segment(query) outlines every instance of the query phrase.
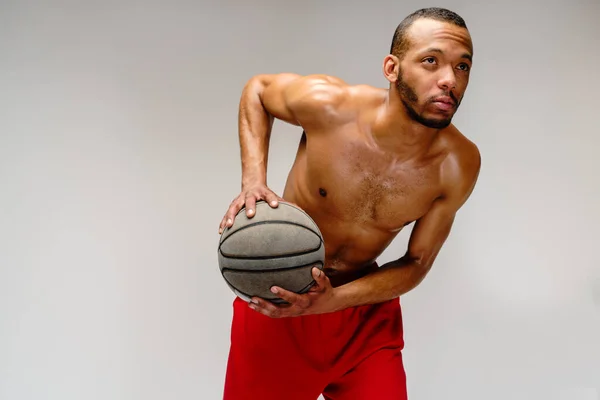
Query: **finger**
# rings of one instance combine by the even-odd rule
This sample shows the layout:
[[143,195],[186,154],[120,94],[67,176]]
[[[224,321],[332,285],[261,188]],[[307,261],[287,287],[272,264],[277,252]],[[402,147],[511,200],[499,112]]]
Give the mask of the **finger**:
[[219,227],[220,227],[221,232],[222,231],[228,226],[231,219],[231,215],[235,212],[235,207],[236,209],[235,202],[238,200],[234,200],[230,205],[227,210],[222,219]]
[[252,218],[255,214],[256,201],[256,197],[253,195],[247,195],[245,199],[246,214],[248,218]]
[[328,287],[330,284],[329,279],[324,272],[320,269],[316,267],[313,267],[312,272],[313,279],[315,280],[315,286],[312,287],[315,288],[315,291],[321,291]]
[[289,291],[277,286],[273,286],[271,289],[272,293],[273,293],[290,304],[291,307],[297,307],[301,309],[306,309],[309,305],[309,299],[306,297],[293,292]]
[[277,195],[271,191],[267,191],[264,196],[265,200],[272,208],[276,208],[277,207],[279,203],[279,199]]
[[249,304],[250,308],[264,315],[268,316],[272,318],[279,318],[282,313],[282,309],[274,304],[270,302],[254,296]]
[[237,199],[233,201],[228,210],[225,216],[224,221],[225,219],[224,226],[225,227],[231,227],[233,224],[235,217],[240,210],[244,205],[244,199],[242,198],[237,198]]
[[228,222],[229,218],[230,220],[229,213],[230,215],[229,209],[228,211],[224,216],[221,221],[219,225],[219,233],[222,234],[225,229],[228,225],[230,226],[230,224]]
[[229,212],[221,221],[220,225],[219,226],[219,234],[222,234],[226,228],[231,227],[233,224],[233,218],[229,216]]

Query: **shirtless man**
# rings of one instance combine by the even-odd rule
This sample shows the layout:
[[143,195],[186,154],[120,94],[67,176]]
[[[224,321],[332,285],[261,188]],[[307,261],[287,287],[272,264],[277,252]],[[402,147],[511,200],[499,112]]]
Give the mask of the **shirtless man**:
[[[275,208],[280,200],[300,205],[315,221],[323,234],[326,251],[324,274],[315,269],[312,273],[317,283],[309,293],[298,295],[276,287],[272,290],[290,304],[280,306],[256,297],[249,304],[236,297],[224,396],[225,400],[245,399],[314,400],[321,394],[328,400],[355,399],[375,400],[407,399],[406,378],[402,362],[403,336],[399,297],[416,287],[426,276],[450,232],[457,213],[474,188],[480,170],[480,151],[450,123],[466,91],[472,64],[473,49],[470,35],[462,18],[449,10],[429,7],[409,15],[395,31],[390,54],[383,59],[383,74],[389,82],[389,89],[349,85],[334,77],[321,75],[301,76],[290,73],[254,76],[245,86],[240,101],[239,127],[242,167],[242,190],[223,217],[219,231],[232,224],[235,214],[245,205],[251,218],[257,200],[265,200]],[[282,198],[269,189],[266,182],[268,145],[274,117],[304,129]],[[405,225],[415,222],[405,255],[379,267],[376,260]]]

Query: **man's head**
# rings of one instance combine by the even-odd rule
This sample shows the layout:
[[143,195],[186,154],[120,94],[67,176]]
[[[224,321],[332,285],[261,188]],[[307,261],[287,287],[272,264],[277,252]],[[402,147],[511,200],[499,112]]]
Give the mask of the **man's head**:
[[443,128],[449,125],[460,104],[467,88],[473,53],[471,38],[464,20],[454,12],[441,8],[426,8],[417,11],[406,17],[398,26],[394,34],[389,55],[384,59],[384,73],[399,97],[409,116],[414,120],[428,127],[435,128]]

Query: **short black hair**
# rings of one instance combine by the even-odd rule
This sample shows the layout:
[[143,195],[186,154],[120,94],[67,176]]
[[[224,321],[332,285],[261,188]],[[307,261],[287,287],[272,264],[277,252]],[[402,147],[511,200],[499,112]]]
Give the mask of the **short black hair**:
[[464,20],[461,16],[454,12],[444,8],[434,7],[420,9],[407,16],[397,27],[394,33],[390,50],[390,54],[394,55],[402,59],[410,44],[407,36],[407,32],[411,25],[417,20],[423,18],[432,19],[450,23],[463,28],[468,29]]

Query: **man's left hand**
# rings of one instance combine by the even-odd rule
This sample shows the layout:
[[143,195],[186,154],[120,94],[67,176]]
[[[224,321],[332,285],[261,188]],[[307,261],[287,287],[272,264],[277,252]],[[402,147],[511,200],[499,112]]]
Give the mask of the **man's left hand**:
[[254,310],[272,318],[277,318],[294,317],[304,315],[318,314],[331,312],[337,309],[335,294],[335,290],[332,286],[328,277],[322,271],[317,268],[312,268],[312,274],[316,284],[306,294],[297,294],[276,286],[272,287],[271,291],[289,304],[276,304],[258,297],[253,297],[248,306]]

